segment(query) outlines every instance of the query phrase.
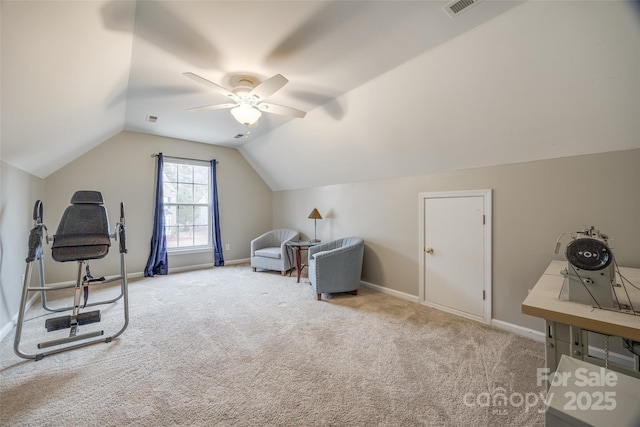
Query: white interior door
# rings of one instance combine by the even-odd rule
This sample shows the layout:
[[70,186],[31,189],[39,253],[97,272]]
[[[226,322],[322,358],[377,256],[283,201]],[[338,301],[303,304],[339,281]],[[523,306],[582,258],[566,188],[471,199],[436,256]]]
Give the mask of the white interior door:
[[423,302],[428,305],[488,323],[490,322],[490,237],[487,233],[487,204],[486,191],[477,194],[468,192],[444,193],[428,193],[422,199],[423,236],[422,240]]

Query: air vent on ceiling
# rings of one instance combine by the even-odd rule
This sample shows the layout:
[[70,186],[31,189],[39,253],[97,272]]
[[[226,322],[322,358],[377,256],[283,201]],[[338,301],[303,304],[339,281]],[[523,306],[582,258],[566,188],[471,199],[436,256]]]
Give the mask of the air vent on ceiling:
[[158,119],[158,117],[153,115],[148,115],[146,119],[146,121],[153,123],[156,123]]
[[467,10],[474,6],[482,0],[457,0],[447,4],[444,8],[445,12],[451,17],[454,17]]
[[237,139],[244,137],[245,137],[245,134],[240,133],[236,135],[235,134],[234,138]]

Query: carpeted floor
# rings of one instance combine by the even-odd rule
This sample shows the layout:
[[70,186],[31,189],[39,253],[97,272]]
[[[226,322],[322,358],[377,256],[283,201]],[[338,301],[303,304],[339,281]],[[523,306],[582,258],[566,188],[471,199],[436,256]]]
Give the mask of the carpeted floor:
[[[130,325],[123,335],[110,344],[99,344],[51,356],[37,362],[20,359],[13,352],[13,332],[0,343],[0,417],[2,425],[57,426],[83,425],[122,426],[523,426],[543,425],[542,387],[536,386],[536,369],[544,366],[543,344],[452,315],[363,288],[357,296],[336,294],[329,299],[317,302],[309,284],[268,272],[255,273],[246,264],[130,281]],[[45,333],[41,307],[30,310],[25,328],[25,346],[33,345]],[[107,330],[120,320],[121,303],[103,310],[103,321],[99,326]]]

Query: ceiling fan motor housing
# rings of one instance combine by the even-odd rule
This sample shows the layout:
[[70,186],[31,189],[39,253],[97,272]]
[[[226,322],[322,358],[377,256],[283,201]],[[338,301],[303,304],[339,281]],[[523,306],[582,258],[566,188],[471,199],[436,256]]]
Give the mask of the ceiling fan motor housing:
[[251,91],[256,85],[256,81],[252,78],[247,76],[239,76],[232,79],[233,89],[230,91],[241,98],[248,98]]

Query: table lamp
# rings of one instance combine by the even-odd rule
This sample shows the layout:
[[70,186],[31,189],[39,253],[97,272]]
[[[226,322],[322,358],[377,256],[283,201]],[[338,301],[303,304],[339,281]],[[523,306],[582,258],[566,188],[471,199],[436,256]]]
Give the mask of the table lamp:
[[317,209],[318,208],[314,208],[308,217],[310,219],[314,219],[314,237],[313,242],[320,242],[317,238],[317,221],[318,219],[322,219],[322,217]]

